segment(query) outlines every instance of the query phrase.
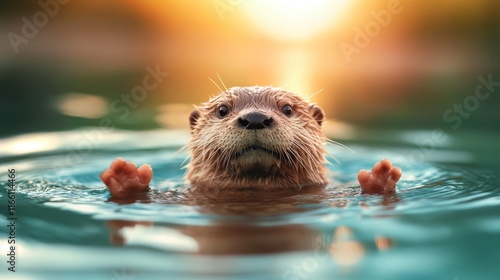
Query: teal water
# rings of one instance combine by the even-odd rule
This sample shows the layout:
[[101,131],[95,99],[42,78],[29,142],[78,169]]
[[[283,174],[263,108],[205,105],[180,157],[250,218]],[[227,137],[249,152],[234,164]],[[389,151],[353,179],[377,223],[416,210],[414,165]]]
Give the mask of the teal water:
[[[92,139],[88,131],[67,132],[24,135],[0,140],[0,217],[1,279],[269,279],[498,279],[500,272],[500,176],[496,167],[475,153],[453,148],[454,138],[417,159],[409,157],[416,148],[404,141],[405,137],[393,137],[394,145],[353,142],[348,145],[354,153],[332,146],[327,149],[339,161],[329,165],[335,180],[328,188],[328,197],[301,195],[288,199],[270,199],[261,203],[254,202],[187,204],[183,202],[186,186],[183,180],[185,154],[177,152],[190,136],[182,131],[118,132],[85,143],[80,139]],[[133,203],[110,201],[106,189],[97,176],[118,155],[139,164],[149,162],[155,170],[152,186],[156,189],[156,195]],[[368,168],[383,157],[391,158],[402,167],[404,174],[398,186],[400,191],[394,196],[362,195],[354,182],[358,169]],[[8,237],[7,184],[8,169],[16,168],[16,273],[7,270]],[[415,132],[407,132],[397,135],[412,138]]]

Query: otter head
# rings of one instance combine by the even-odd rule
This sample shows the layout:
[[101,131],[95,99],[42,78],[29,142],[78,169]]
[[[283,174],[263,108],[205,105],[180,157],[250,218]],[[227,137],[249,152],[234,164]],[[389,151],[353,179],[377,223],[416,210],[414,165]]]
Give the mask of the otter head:
[[212,188],[216,189],[237,188],[278,189],[308,186],[324,185],[327,183],[324,153],[325,139],[321,130],[324,114],[321,108],[313,104],[309,104],[297,94],[277,88],[265,87],[233,87],[198,107],[191,113],[190,122],[192,136],[189,145],[191,160],[188,167],[187,178],[194,187]]

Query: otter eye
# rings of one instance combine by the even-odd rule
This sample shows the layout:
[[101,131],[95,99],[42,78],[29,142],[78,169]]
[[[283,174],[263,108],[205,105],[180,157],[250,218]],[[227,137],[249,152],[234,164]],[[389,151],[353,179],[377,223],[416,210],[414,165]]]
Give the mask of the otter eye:
[[227,106],[223,105],[219,107],[217,111],[217,114],[219,118],[223,118],[229,114],[229,108]]
[[293,111],[292,107],[290,105],[286,105],[281,108],[281,112],[285,115],[289,117],[290,116],[292,115]]

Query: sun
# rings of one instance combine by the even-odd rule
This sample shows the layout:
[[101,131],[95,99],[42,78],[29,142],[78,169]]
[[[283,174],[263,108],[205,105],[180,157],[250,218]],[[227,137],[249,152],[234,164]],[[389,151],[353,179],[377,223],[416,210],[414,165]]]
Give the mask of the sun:
[[344,0],[253,0],[244,3],[242,6],[244,12],[257,27],[265,33],[272,37],[280,40],[293,41],[303,41],[315,37],[330,27],[345,14],[349,6],[354,1]]

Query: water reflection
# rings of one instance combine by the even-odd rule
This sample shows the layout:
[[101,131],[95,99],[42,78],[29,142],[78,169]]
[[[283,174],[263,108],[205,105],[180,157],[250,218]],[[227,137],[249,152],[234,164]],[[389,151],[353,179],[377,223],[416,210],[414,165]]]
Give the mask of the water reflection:
[[[148,221],[110,220],[106,223],[109,229],[111,244],[119,246],[139,246],[171,252],[200,255],[255,255],[298,252],[313,252],[312,257],[307,257],[294,268],[283,273],[291,275],[306,274],[317,269],[320,263],[324,263],[349,268],[359,264],[373,247],[380,251],[389,250],[395,242],[383,236],[373,236],[370,241],[362,241],[350,227],[342,225],[327,233],[305,223],[298,223],[282,218],[322,207],[322,202],[329,199],[340,199],[348,193],[333,194],[322,189],[309,189],[304,191],[285,194],[260,194],[244,192],[218,193],[219,199],[215,199],[202,193],[190,193],[186,195],[184,203],[196,207],[199,213],[211,218],[207,225],[198,225],[187,223],[183,225],[178,224],[174,226],[167,224]],[[122,200],[112,200],[119,204],[129,204],[138,200],[143,203],[158,202],[159,194]],[[343,207],[350,201],[347,197],[348,202],[328,205]],[[384,200],[384,204],[396,203],[398,200]]]
[[353,239],[353,232],[349,228],[344,226],[340,226],[334,231],[333,235],[333,239],[332,243],[328,246],[329,251],[336,262],[343,266],[352,266],[360,262],[365,254],[365,249],[363,245],[359,242]]

